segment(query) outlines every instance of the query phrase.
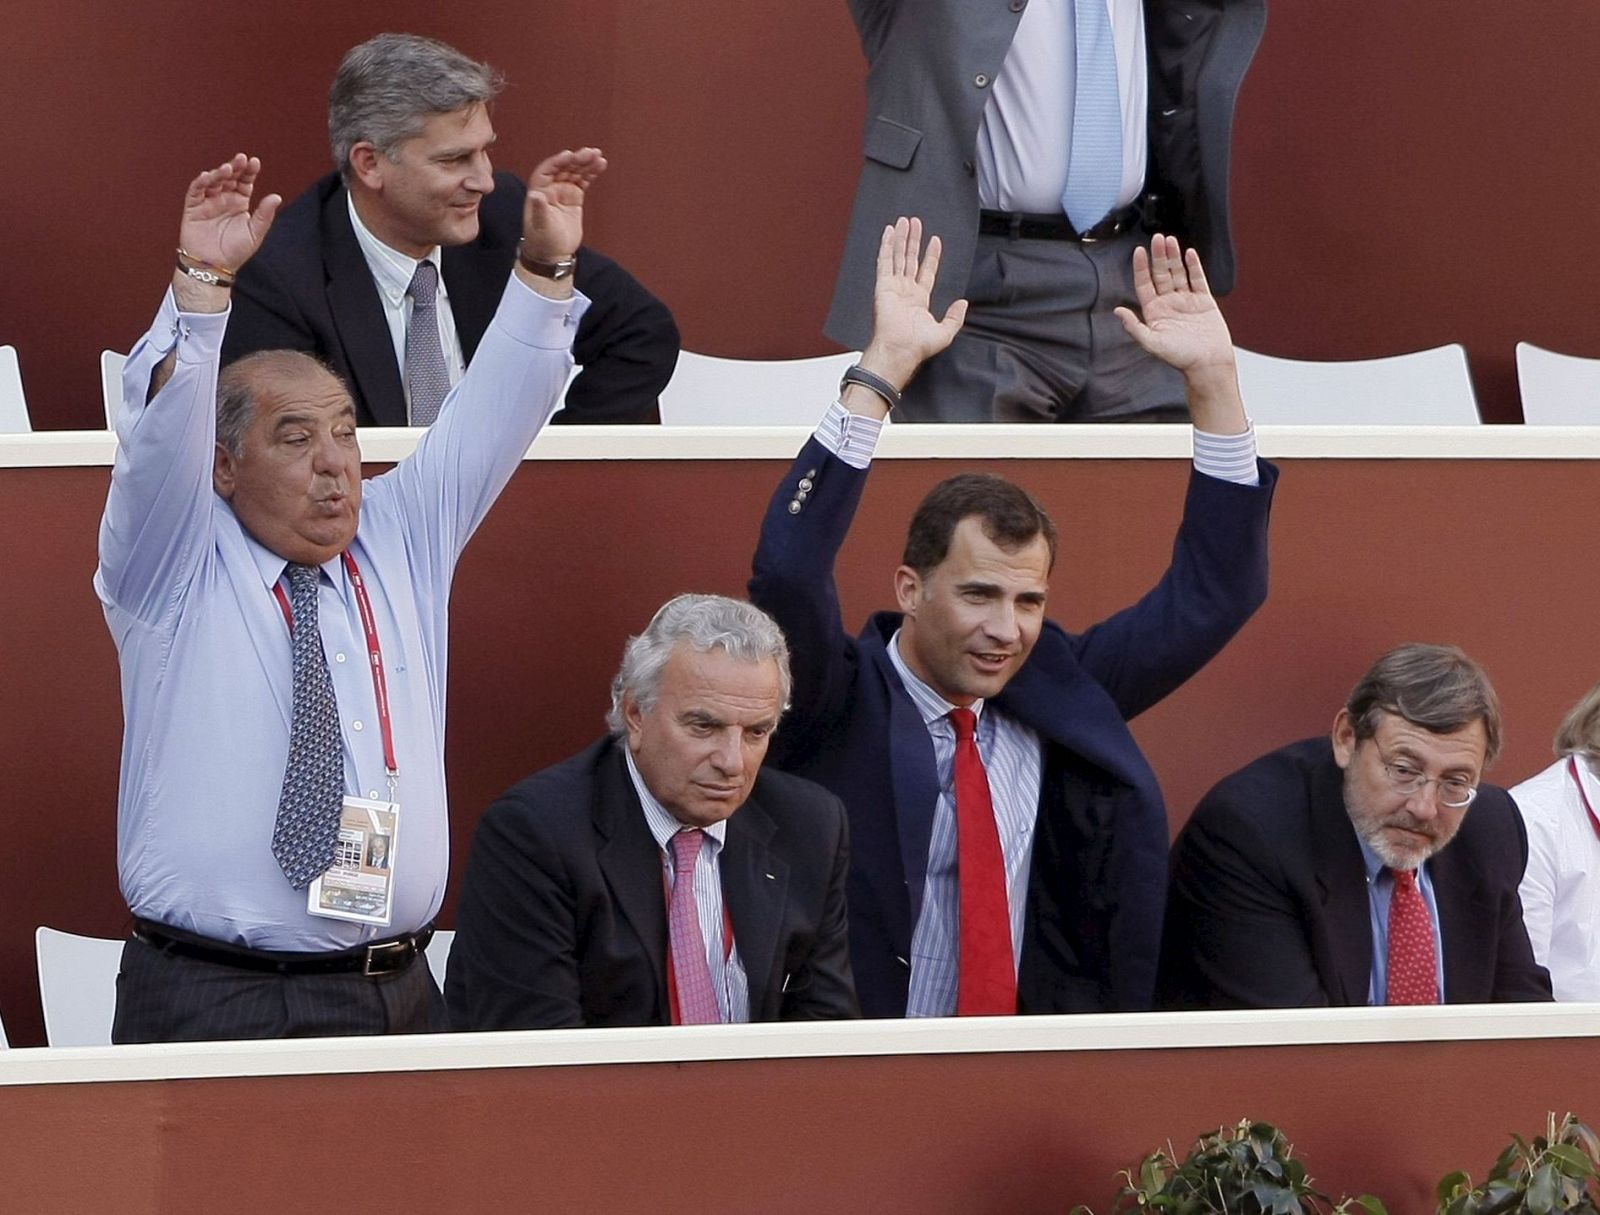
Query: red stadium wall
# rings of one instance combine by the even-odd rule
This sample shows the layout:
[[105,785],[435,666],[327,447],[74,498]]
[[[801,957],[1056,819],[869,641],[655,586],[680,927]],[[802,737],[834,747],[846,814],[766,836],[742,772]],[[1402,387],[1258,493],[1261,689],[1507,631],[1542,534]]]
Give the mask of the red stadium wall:
[[[691,349],[736,357],[792,357],[826,351],[820,331],[857,167],[863,66],[843,1],[707,0],[675,4],[630,0],[482,0],[458,7],[408,0],[327,5],[295,0],[239,5],[157,0],[122,9],[94,0],[8,6],[0,68],[0,222],[0,342],[17,345],[37,428],[98,425],[97,352],[128,347],[145,325],[167,270],[180,190],[195,170],[243,147],[263,156],[268,186],[292,197],[328,167],[324,105],[328,81],[345,48],[385,28],[433,34],[500,65],[512,81],[497,111],[501,165],[523,171],[553,146],[599,143],[615,163],[593,207],[593,242],[621,259],[674,308]],[[1590,304],[1591,253],[1582,243],[1600,187],[1600,78],[1582,59],[1600,40],[1600,8],[1586,0],[1544,0],[1537,13],[1495,0],[1465,0],[1444,10],[1343,0],[1272,0],[1268,31],[1239,103],[1233,181],[1241,285],[1229,304],[1236,340],[1254,349],[1300,358],[1367,357],[1456,341],[1466,343],[1487,420],[1517,420],[1513,346],[1521,338],[1576,354],[1600,355]]]

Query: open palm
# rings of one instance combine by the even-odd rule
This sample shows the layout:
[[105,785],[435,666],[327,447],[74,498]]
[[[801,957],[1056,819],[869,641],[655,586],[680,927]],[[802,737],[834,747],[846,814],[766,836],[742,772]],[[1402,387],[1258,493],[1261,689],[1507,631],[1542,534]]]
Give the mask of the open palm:
[[265,197],[253,213],[249,207],[260,168],[259,159],[239,153],[217,168],[203,172],[191,182],[185,195],[178,243],[189,255],[218,267],[236,270],[254,254],[270,227],[281,199],[276,193]]
[[1148,250],[1135,249],[1133,265],[1134,287],[1140,313],[1124,307],[1115,310],[1129,334],[1148,352],[1182,372],[1229,364],[1232,359],[1232,343],[1227,324],[1210,290],[1198,255],[1192,248],[1184,252],[1175,237],[1155,235]]
[[919,365],[948,346],[962,326],[967,306],[963,299],[953,302],[941,320],[930,312],[930,301],[941,254],[941,243],[936,235],[929,240],[925,253],[921,252],[921,220],[901,218],[883,233],[878,256],[874,297],[874,328],[870,346],[888,358],[895,369],[908,379]]

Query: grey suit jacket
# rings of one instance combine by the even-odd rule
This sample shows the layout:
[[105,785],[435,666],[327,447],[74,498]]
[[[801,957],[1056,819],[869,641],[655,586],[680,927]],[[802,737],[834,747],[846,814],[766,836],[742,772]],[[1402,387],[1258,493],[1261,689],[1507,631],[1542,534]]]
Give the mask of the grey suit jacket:
[[[1017,29],[1026,0],[975,4],[974,0],[849,0],[870,69],[863,166],[826,333],[844,345],[860,350],[870,336],[872,288],[876,251],[883,226],[901,215],[922,217],[925,232],[939,235],[945,248],[932,303],[937,315],[966,289],[975,247],[979,209],[974,158],[982,112]],[[1144,206],[1147,225],[1177,235],[1200,250],[1212,289],[1221,295],[1234,285],[1234,260],[1226,206],[1232,123],[1237,92],[1266,25],[1266,0],[1144,0],[1149,73],[1150,151]]]
[[[666,970],[668,927],[659,848],[651,834],[618,745],[609,738],[515,786],[487,811],[478,827],[463,889],[444,991],[453,1028],[476,1030],[667,1024],[670,1018]],[[769,768],[760,772],[750,797],[730,818],[719,864],[723,895],[748,984],[751,1021],[858,1017],[849,959],[845,885],[848,861],[844,809],[836,797],[810,782]]]

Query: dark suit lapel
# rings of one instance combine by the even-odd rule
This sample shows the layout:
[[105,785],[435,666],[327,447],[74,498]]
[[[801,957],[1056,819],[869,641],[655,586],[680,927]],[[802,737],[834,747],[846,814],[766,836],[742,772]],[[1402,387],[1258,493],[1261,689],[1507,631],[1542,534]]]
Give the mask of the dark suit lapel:
[[1369,900],[1364,859],[1343,801],[1343,771],[1332,761],[1331,748],[1325,763],[1319,764],[1311,777],[1311,825],[1316,882],[1323,901],[1323,925],[1333,973],[1324,975],[1333,1005],[1365,1006],[1370,993],[1373,949]]
[[[889,658],[883,638],[875,630],[863,638],[862,649],[877,677],[883,681],[889,709],[889,735],[890,763],[899,848],[910,906],[909,924],[916,924],[920,915],[933,822],[939,790],[936,759],[928,729]],[[909,952],[910,940],[896,943]]]
[[651,834],[625,765],[621,743],[613,743],[611,756],[599,767],[593,811],[595,826],[602,839],[598,852],[598,862],[615,902],[643,945],[655,975],[660,1005],[666,1007],[665,960],[669,943],[660,850]]
[[358,402],[366,407],[359,423],[389,426],[405,426],[404,390],[387,321],[379,294],[350,222],[346,190],[335,189],[323,207],[321,222],[325,262],[327,300]]
[[478,243],[442,249],[443,275],[464,361],[469,364],[481,339],[494,315],[511,271],[511,263],[506,249],[485,247]]
[[720,861],[720,879],[738,950],[748,980],[751,1020],[776,1020],[781,1002],[782,978],[777,972],[777,949],[787,894],[789,871],[787,863],[769,850],[775,824],[754,795],[729,820]]
[[1482,935],[1473,931],[1474,925],[1495,923],[1497,914],[1493,904],[1478,897],[1478,892],[1484,889],[1484,881],[1469,857],[1451,844],[1427,863],[1440,923],[1444,984],[1442,998],[1446,1003],[1481,1002],[1491,1000],[1493,993],[1494,951],[1486,948]]

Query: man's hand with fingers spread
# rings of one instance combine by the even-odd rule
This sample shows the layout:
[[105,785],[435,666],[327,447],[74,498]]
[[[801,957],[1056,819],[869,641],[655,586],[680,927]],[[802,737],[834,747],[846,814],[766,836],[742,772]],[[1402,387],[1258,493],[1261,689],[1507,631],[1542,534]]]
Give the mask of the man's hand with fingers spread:
[[216,168],[202,172],[192,180],[185,195],[179,233],[179,261],[200,270],[206,277],[197,277],[181,268],[174,271],[174,296],[181,311],[215,312],[227,309],[233,274],[256,252],[271,225],[282,200],[276,193],[264,197],[252,213],[250,206],[260,168],[260,159],[239,153]]

